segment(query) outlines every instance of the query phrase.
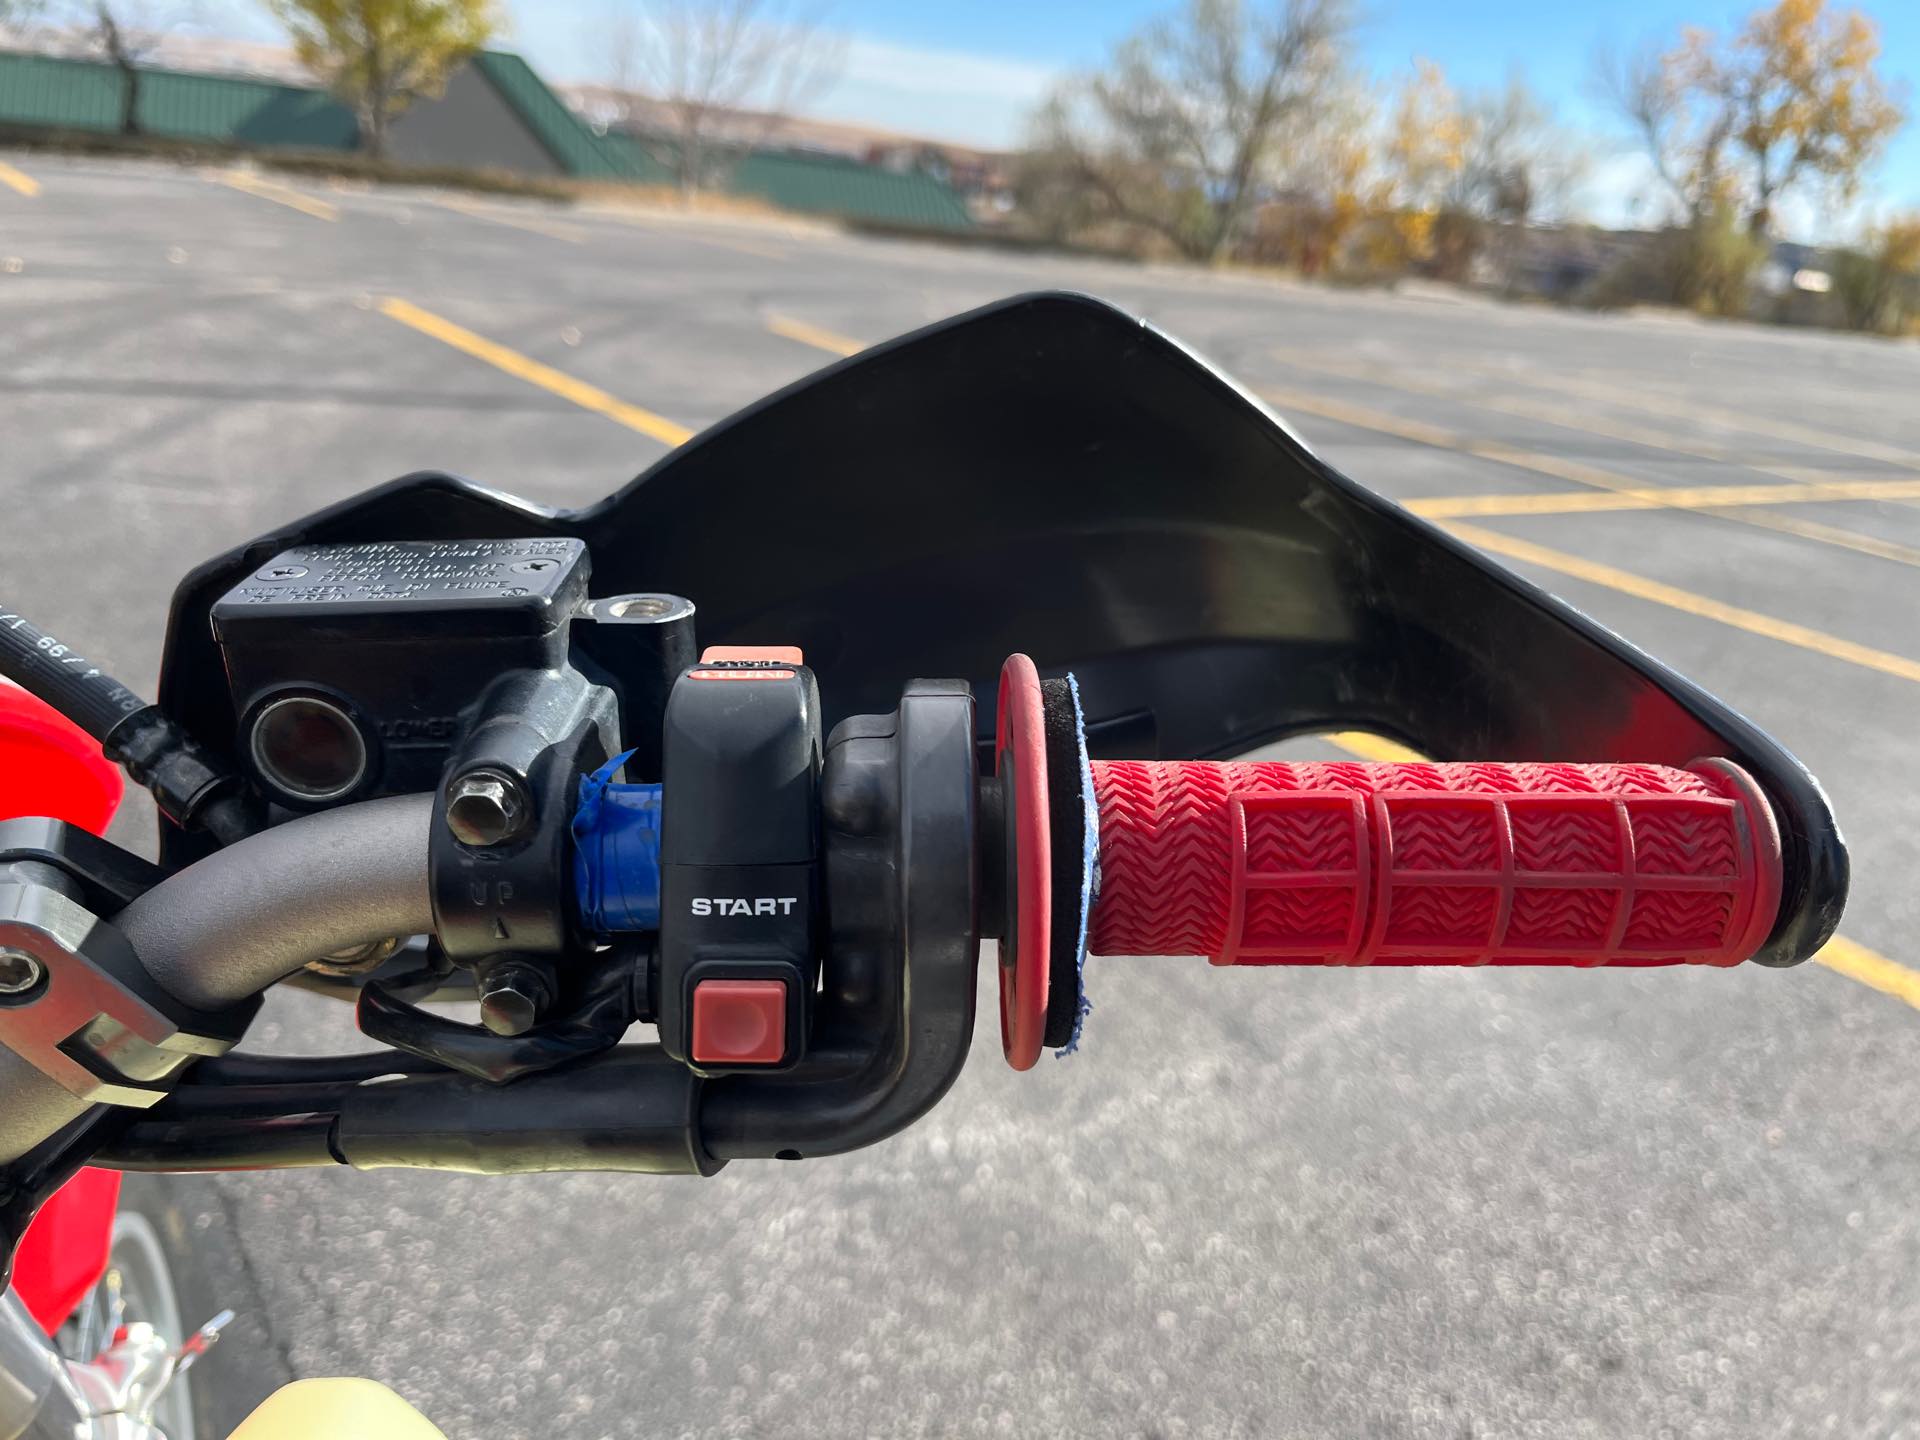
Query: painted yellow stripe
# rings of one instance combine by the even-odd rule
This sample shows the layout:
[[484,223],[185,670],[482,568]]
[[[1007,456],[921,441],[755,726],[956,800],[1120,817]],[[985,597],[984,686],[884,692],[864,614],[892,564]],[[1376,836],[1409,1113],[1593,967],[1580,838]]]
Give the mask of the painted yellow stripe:
[[442,207],[467,217],[576,244],[585,243],[586,231],[563,222],[545,221],[535,217],[500,212],[452,197],[439,197],[436,202]]
[[1746,524],[1850,550],[1920,569],[1920,549],[1897,542],[1794,516],[1733,510],[1721,512]]
[[1920,452],[1881,442],[1867,440],[1765,415],[1725,409],[1689,399],[1674,399],[1656,390],[1624,387],[1586,378],[1577,378],[1537,369],[1525,371],[1449,357],[1448,365],[1518,383],[1695,423],[1705,421],[1743,432],[1763,435],[1829,451],[1882,461],[1908,468],[1920,468]]
[[508,374],[672,447],[689,440],[695,432],[643,408],[623,402],[596,387],[543,364],[399,298],[389,297],[379,302],[380,313]]
[[582,206],[582,212],[626,227],[640,229],[663,238],[670,234],[695,245],[724,249],[771,261],[785,261],[788,257],[787,251],[771,244],[734,238],[724,238],[714,235],[708,230],[694,230],[683,220],[652,217],[605,205]]
[[1564,492],[1419,498],[1401,502],[1409,511],[1433,519],[1633,511],[1675,507],[1708,509],[1869,500],[1899,500],[1920,498],[1920,480],[1893,480],[1786,484],[1673,487],[1650,486],[1609,492]]
[[[1328,358],[1321,353],[1280,350],[1276,354],[1292,367],[1450,400],[1474,408],[1541,420],[1560,428],[1621,440],[1641,447],[1725,463],[1803,484],[1847,483],[1844,476],[1807,467],[1759,461],[1727,447],[1694,438],[1682,439],[1635,424],[1607,420],[1551,400],[1531,399],[1507,391],[1499,394],[1465,393],[1458,385],[1386,366]],[[1676,491],[1668,491],[1664,504],[1709,512],[1752,526],[1920,568],[1920,549],[1848,529],[1795,517],[1727,512],[1711,501],[1696,504]],[[1597,473],[1571,477],[1586,484],[1614,484]],[[1764,499],[1754,503],[1780,503],[1774,499]]]
[[339,212],[333,205],[307,196],[291,188],[242,171],[224,171],[214,177],[230,188],[291,208],[314,218],[331,222],[339,220]]
[[774,246],[735,239],[725,239],[710,235],[692,237],[697,243],[771,261],[783,261],[788,258],[786,251]]
[[29,175],[6,163],[0,161],[0,183],[24,196],[31,197],[37,196],[40,191],[39,182]]
[[[1814,483],[1845,478],[1844,473],[1762,461],[1744,452],[1692,436],[1684,438],[1628,422],[1610,420],[1544,397],[1526,397],[1509,390],[1490,395],[1428,376],[1365,361],[1344,361],[1316,352],[1282,349],[1274,354],[1292,368],[1363,381],[1406,392],[1446,399],[1468,407],[1540,420],[1557,427],[1620,440],[1640,447],[1725,463],[1795,481]],[[1542,383],[1530,377],[1523,377],[1531,383]]]
[[[1901,563],[1920,567],[1920,550],[1835,527],[1789,518],[1748,516],[1729,510],[1722,504],[1702,504],[1689,498],[1694,490],[1653,488],[1633,477],[1570,459],[1459,434],[1441,427],[1374,409],[1305,392],[1268,387],[1261,394],[1286,410],[1319,415],[1340,423],[1479,458],[1601,490],[1634,497],[1636,508],[1668,508],[1704,513]],[[1752,491],[1763,495],[1769,487],[1752,487]]]
[[1885,674],[1920,684],[1920,661],[1852,642],[1825,632],[1723,602],[1586,559],[1454,520],[1444,524],[1451,533],[1481,549],[1638,598]]
[[782,315],[768,315],[765,328],[771,333],[840,356],[851,356],[867,348],[863,343],[846,336]]
[[1813,957],[1816,962],[1842,975],[1920,1009],[1920,971],[1894,961],[1844,937],[1835,936]]
[[1427,757],[1412,749],[1393,741],[1365,732],[1339,732],[1323,736],[1325,740],[1365,761],[1380,763],[1408,763],[1424,761]]

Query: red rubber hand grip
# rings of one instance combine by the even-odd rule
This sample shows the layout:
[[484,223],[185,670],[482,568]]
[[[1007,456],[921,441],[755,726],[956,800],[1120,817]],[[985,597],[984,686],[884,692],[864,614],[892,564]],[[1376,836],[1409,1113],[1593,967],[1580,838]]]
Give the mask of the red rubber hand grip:
[[1087,948],[1095,955],[1207,955],[1218,964],[1373,964],[1734,965],[1761,948],[1775,920],[1781,890],[1779,838],[1769,805],[1751,778],[1728,762],[1708,760],[1684,770],[1649,765],[1093,762],[1099,817],[1100,876]]

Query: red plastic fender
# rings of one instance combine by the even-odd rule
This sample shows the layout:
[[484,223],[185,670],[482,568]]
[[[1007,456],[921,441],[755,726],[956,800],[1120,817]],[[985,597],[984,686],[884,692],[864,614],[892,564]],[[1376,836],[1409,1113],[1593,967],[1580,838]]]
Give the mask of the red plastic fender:
[[[0,682],[0,819],[45,815],[103,834],[125,793],[120,770],[103,755],[98,741],[42,701],[15,686]],[[48,1199],[24,1234],[14,1258],[13,1285],[35,1320],[51,1335],[100,1280],[107,1264],[120,1184],[119,1172],[84,1168]]]

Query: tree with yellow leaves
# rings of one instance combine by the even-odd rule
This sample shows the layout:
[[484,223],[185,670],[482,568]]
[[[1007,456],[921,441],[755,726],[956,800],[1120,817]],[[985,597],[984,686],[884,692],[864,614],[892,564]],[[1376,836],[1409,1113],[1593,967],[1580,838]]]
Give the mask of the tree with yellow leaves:
[[1853,329],[1896,335],[1910,330],[1920,315],[1920,213],[1896,217],[1869,232],[1862,247],[1841,250],[1833,260],[1834,288],[1845,322]]
[[377,158],[385,155],[390,123],[416,99],[441,94],[452,71],[488,43],[501,27],[492,0],[268,0],[269,7],[288,29],[297,56],[357,111],[365,148]]
[[1751,235],[1765,237],[1784,194],[1817,190],[1834,199],[1850,198],[1905,116],[1878,70],[1880,43],[1876,25],[1861,12],[1831,8],[1826,0],[1778,0],[1753,14],[1729,37],[1690,27],[1669,51],[1647,50],[1601,77],[1617,106],[1633,125],[1660,178],[1681,204],[1687,224],[1697,226],[1724,207],[1742,212]]
[[1550,111],[1516,72],[1501,91],[1463,94],[1454,89],[1437,63],[1420,60],[1400,88],[1384,121],[1374,205],[1383,222],[1371,228],[1370,259],[1375,270],[1416,264],[1444,278],[1466,279],[1490,243],[1563,206],[1584,163],[1582,147],[1557,129]]
[[[1388,226],[1383,237],[1398,253],[1399,262],[1427,260],[1432,256],[1435,230],[1442,213],[1457,194],[1473,138],[1473,125],[1440,66],[1425,59],[1416,62],[1414,73],[1402,87],[1393,110],[1382,152],[1388,180]],[[1387,262],[1397,257],[1383,253],[1376,258]]]

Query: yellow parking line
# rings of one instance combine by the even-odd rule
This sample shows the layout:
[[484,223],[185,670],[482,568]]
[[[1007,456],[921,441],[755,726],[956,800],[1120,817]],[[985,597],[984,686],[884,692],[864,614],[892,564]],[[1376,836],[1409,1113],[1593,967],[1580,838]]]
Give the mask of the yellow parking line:
[[0,161],[0,183],[26,197],[33,197],[39,194],[40,186],[37,180],[9,164]]
[[[1845,477],[1815,468],[1761,462],[1740,451],[1697,438],[1681,438],[1629,422],[1614,421],[1543,398],[1532,399],[1508,391],[1493,395],[1463,390],[1458,386],[1376,363],[1331,359],[1320,353],[1283,349],[1274,352],[1288,367],[1371,383],[1406,392],[1442,398],[1474,408],[1539,420],[1557,427],[1616,439],[1645,448],[1726,463],[1791,480],[1817,482]],[[1528,383],[1543,383],[1527,376]]]
[[1533,369],[1523,373],[1485,363],[1449,358],[1448,365],[1522,384],[1692,422],[1706,421],[1747,433],[1758,434],[1843,454],[1878,460],[1908,468],[1920,468],[1920,452],[1898,446],[1858,438],[1764,415],[1725,409],[1686,399],[1672,399],[1657,391],[1625,387]]
[[[1845,937],[1836,935],[1811,959],[1837,973],[1920,1009],[1920,971],[1891,960]],[[1319,737],[1363,760],[1386,763],[1423,761],[1428,757],[1394,742],[1363,732],[1342,732]]]
[[1816,962],[1840,974],[1920,1009],[1920,971],[1894,961],[1844,937],[1834,936],[1813,958]]
[[1320,737],[1363,760],[1378,763],[1410,763],[1424,761],[1427,757],[1412,749],[1393,741],[1365,732],[1337,732]]
[[379,301],[380,313],[506,373],[672,447],[688,441],[695,432],[643,408],[623,402],[596,387],[543,364],[399,298],[391,297]]
[[1674,507],[1707,509],[1871,500],[1899,500],[1920,498],[1920,480],[1892,480],[1788,484],[1669,487],[1652,486],[1609,492],[1563,492],[1416,498],[1400,502],[1409,511],[1430,519],[1593,513],[1642,510]]
[[337,221],[339,217],[337,207],[307,196],[291,188],[242,171],[224,171],[214,177],[229,187],[282,205],[321,220]]
[[766,329],[773,334],[840,356],[851,356],[867,348],[861,341],[788,317],[770,314],[766,319]]
[[576,244],[584,243],[587,233],[578,227],[559,222],[547,222],[525,216],[503,214],[453,197],[437,197],[436,203],[447,209],[471,218]]
[[1852,642],[1825,632],[1723,602],[1586,559],[1454,520],[1445,524],[1445,529],[1478,548],[1790,645],[1920,684],[1920,661]]
[[1657,507],[1708,514],[1901,563],[1920,567],[1920,551],[1842,529],[1789,518],[1739,515],[1717,505],[1702,504],[1689,499],[1690,491],[1677,489],[1667,493],[1630,476],[1566,458],[1463,435],[1444,428],[1367,407],[1299,391],[1267,387],[1261,393],[1285,410],[1314,414],[1352,426],[1610,492],[1629,494],[1640,500],[1657,502]]
[[729,250],[761,259],[773,261],[785,261],[788,257],[787,252],[777,247],[733,239],[725,239],[710,235],[690,237],[700,244]]
[[716,236],[708,231],[694,231],[686,221],[651,217],[606,205],[590,205],[583,208],[584,213],[628,227],[642,230],[662,238],[671,235],[696,245],[725,249],[771,261],[784,261],[789,258],[787,251],[777,246],[749,240]]
[[1794,516],[1771,514],[1752,514],[1740,510],[1721,512],[1746,524],[1832,545],[1920,569],[1920,550],[1897,542]]

